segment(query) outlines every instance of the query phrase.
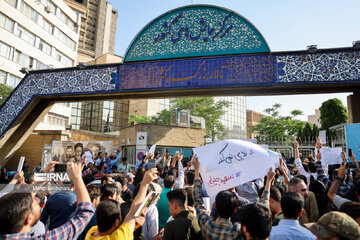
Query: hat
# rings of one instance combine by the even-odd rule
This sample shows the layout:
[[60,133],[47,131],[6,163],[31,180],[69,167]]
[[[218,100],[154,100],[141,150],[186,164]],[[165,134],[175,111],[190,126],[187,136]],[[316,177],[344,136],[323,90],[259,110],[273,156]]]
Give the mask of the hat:
[[130,179],[136,177],[131,173],[130,172],[125,174],[126,178]]
[[356,221],[346,214],[341,212],[334,211],[323,215],[316,223],[309,223],[305,225],[313,234],[320,238],[330,238],[336,236],[346,238],[351,240],[355,240],[359,239],[360,235],[360,229]]

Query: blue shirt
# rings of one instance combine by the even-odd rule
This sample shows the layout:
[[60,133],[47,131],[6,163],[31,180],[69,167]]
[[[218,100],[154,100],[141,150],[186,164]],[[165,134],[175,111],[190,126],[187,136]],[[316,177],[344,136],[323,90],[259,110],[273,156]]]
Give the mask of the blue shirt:
[[75,213],[77,205],[77,201],[75,193],[71,192],[58,192],[53,194],[49,197],[43,210],[41,214],[40,220],[46,225],[46,223],[49,217],[50,217],[49,231],[66,223]]
[[271,232],[268,240],[315,240],[316,238],[317,237],[306,228],[301,226],[298,220],[282,219],[284,220],[280,220],[279,225],[277,226],[272,227]]
[[112,166],[111,161],[109,158],[107,162],[105,162],[106,164],[106,169],[107,167],[106,172],[107,173],[111,173],[111,168]]
[[[138,167],[141,165],[142,161],[138,161],[135,167],[135,172],[137,172]],[[143,166],[146,170],[146,167],[148,164],[149,163],[144,163]]]

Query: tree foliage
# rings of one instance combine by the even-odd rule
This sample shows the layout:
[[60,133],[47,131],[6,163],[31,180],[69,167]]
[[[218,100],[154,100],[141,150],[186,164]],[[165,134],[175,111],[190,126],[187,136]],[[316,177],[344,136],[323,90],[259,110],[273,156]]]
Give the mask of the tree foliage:
[[320,117],[321,129],[326,130],[327,130],[331,127],[339,124],[346,123],[348,120],[348,115],[346,107],[343,105],[342,101],[336,98],[333,98],[323,102],[320,108]]
[[193,98],[178,98],[170,100],[170,110],[163,110],[159,113],[151,117],[131,115],[129,117],[129,125],[133,122],[140,123],[153,123],[165,125],[170,125],[171,111],[178,109],[186,110],[190,110],[190,115],[195,116],[204,117],[207,132],[207,136],[213,140],[216,138],[222,139],[226,134],[226,130],[220,119],[225,114],[226,108],[230,106],[230,102],[225,100],[215,101],[215,99],[211,97],[195,97]]
[[225,127],[221,122],[221,117],[225,114],[226,110],[231,104],[229,101],[223,100],[215,101],[215,99],[211,97],[196,97],[192,98],[179,98],[170,100],[171,109],[185,109],[190,110],[191,115],[196,116],[202,117],[205,119],[205,123],[207,132],[207,136],[213,141],[217,138],[221,139],[225,137],[227,133]]
[[169,110],[167,110],[165,109],[153,116],[140,116],[132,114],[129,117],[128,125],[130,125],[133,123],[149,123],[165,125],[170,125],[170,120],[171,114]]
[[[277,138],[284,138],[290,136],[295,136],[302,132],[302,130],[305,126],[305,122],[298,120],[294,119],[297,115],[302,115],[302,111],[298,110],[293,110],[290,116],[279,116],[279,109],[281,108],[281,104],[276,103],[270,108],[263,110],[271,116],[265,117],[261,119],[259,124],[250,129],[251,132],[257,131],[260,138],[264,137]],[[310,131],[311,133],[311,126]]]
[[2,104],[7,98],[11,93],[13,90],[14,89],[3,84],[0,84],[0,105],[2,105]]
[[319,129],[317,125],[315,124],[313,124],[312,133],[312,138],[315,139],[318,137],[319,133]]

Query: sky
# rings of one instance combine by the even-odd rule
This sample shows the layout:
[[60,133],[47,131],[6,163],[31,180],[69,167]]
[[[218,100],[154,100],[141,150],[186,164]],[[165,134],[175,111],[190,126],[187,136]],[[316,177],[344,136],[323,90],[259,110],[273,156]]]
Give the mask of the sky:
[[[299,50],[304,50],[309,45],[318,45],[318,49],[328,48],[351,47],[353,41],[360,40],[360,16],[358,12],[360,8],[359,0],[285,0],[193,0],[193,4],[208,4],[228,8],[240,14],[254,24],[266,40],[272,52]],[[162,14],[172,9],[191,4],[192,0],[108,0],[118,12],[115,54],[123,56],[134,37],[152,20]],[[320,107],[322,102],[335,97],[340,99],[347,107],[347,96],[352,93],[338,93],[334,94],[293,95],[281,96],[261,96],[247,97],[247,109],[262,112],[276,103],[281,103],[280,115],[288,116],[293,109],[300,109],[305,114],[297,118],[306,121],[308,115],[314,114],[315,110]]]

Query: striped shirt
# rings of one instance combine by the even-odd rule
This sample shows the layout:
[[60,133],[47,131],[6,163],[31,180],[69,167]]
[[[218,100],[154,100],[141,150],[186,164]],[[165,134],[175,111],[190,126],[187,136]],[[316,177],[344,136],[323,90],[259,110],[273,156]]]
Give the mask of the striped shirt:
[[63,225],[36,237],[32,237],[30,232],[24,233],[8,234],[4,235],[0,235],[0,239],[13,240],[37,239],[55,240],[58,239],[76,239],[83,231],[94,214],[95,210],[94,205],[90,202],[83,202],[79,203],[75,214],[73,218],[71,218],[68,222]]

